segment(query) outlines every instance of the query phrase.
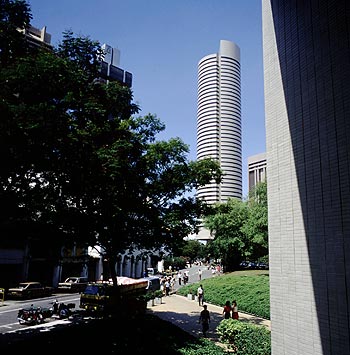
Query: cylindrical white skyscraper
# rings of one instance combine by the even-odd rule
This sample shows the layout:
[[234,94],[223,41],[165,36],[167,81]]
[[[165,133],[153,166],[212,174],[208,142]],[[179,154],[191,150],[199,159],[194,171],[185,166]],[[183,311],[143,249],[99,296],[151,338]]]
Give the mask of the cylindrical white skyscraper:
[[242,199],[242,154],[241,131],[241,96],[240,73],[240,49],[235,43],[221,39],[219,53],[206,56],[198,62],[198,96],[197,119],[197,160],[210,157],[218,161],[224,173],[222,184],[211,183],[197,190],[197,197],[202,198],[208,203],[227,202],[228,198],[237,198]]

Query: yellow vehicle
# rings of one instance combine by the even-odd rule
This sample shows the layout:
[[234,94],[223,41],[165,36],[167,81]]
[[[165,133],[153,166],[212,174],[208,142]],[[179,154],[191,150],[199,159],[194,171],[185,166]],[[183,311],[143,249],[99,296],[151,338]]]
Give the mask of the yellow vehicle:
[[112,282],[100,281],[90,283],[80,295],[80,308],[84,309],[89,312],[101,313],[105,313],[109,314],[121,311],[134,311],[139,312],[146,308],[146,304],[142,297],[146,294],[147,291],[148,281],[144,279],[135,279],[124,277],[117,277],[118,285],[116,288]]

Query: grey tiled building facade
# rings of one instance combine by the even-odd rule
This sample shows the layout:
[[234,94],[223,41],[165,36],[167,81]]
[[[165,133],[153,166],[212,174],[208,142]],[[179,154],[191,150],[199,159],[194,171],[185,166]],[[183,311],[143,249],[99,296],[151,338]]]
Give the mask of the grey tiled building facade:
[[350,1],[343,0],[262,0],[266,128],[267,180],[268,198],[272,343],[272,355],[350,355],[350,130]]

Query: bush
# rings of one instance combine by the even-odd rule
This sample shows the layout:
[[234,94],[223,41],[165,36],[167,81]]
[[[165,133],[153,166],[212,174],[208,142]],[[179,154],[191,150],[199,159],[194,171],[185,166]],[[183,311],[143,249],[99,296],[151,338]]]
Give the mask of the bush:
[[236,355],[271,355],[271,335],[269,330],[264,327],[242,322],[242,321],[231,319],[223,319],[220,323],[216,330],[217,330],[221,342],[228,344],[229,348],[231,348]]
[[186,347],[179,349],[179,353],[185,355],[223,355],[228,353],[224,351],[224,350],[216,345],[211,341],[207,339],[199,339],[198,343],[189,344],[188,343]]
[[[205,301],[219,306],[223,306],[227,300],[231,300],[236,299],[238,302],[238,310],[244,312],[258,316],[266,319],[270,319],[269,275],[258,271],[253,270],[251,271],[247,271],[235,273],[228,273],[220,276],[202,280],[200,283],[203,284],[205,297]],[[185,296],[188,294],[191,289],[198,290],[199,282],[190,285],[186,285],[177,290],[177,294]]]
[[162,298],[164,296],[163,291],[159,290],[155,290],[157,291],[153,291],[155,292],[153,293],[155,298]]

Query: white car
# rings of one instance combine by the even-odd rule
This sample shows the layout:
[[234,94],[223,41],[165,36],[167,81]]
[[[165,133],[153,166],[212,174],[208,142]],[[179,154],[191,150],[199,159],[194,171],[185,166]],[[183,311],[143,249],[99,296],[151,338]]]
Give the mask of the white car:
[[58,285],[58,291],[61,292],[68,292],[70,293],[83,292],[88,284],[88,278],[86,277],[68,277],[64,282],[60,282]]

